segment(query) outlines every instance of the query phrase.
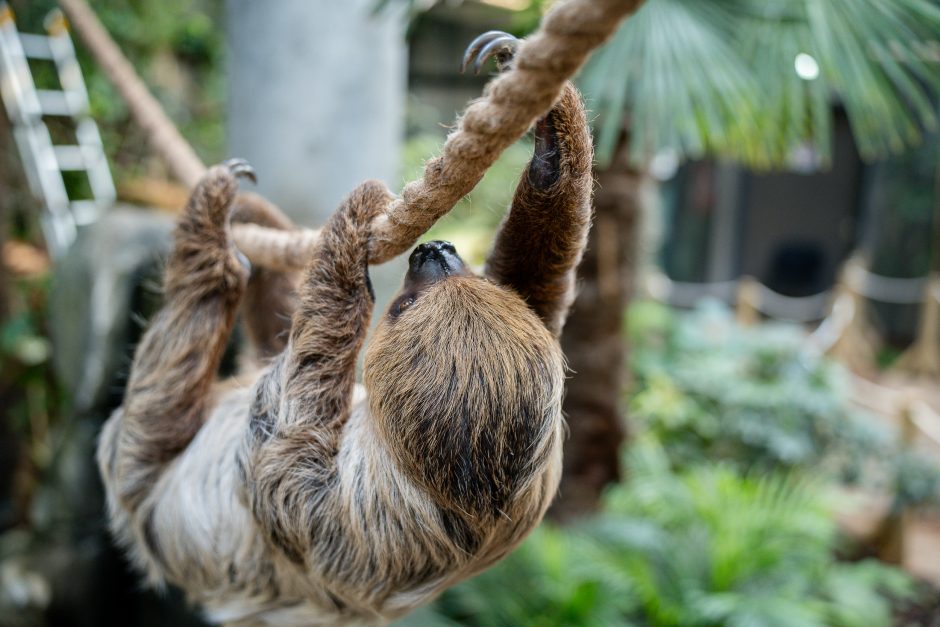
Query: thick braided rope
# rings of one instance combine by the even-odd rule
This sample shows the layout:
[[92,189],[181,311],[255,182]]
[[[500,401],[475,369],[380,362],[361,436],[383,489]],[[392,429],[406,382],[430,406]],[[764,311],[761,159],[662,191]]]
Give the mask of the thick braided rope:
[[[506,148],[519,139],[538,118],[546,114],[560,95],[563,84],[583,65],[590,53],[610,37],[623,19],[639,7],[644,0],[567,0],[558,3],[546,14],[539,30],[521,43],[511,68],[488,84],[482,98],[470,104],[443,146],[441,155],[427,162],[423,178],[406,185],[399,198],[389,193],[386,207],[373,224],[373,236],[370,243],[370,264],[382,263],[405,251],[442,216],[475,187],[486,171]],[[302,267],[316,241],[316,231],[304,230],[286,233],[248,225],[233,225],[235,245],[256,264],[281,268]]]
[[237,248],[246,255],[253,265],[276,270],[293,270],[303,268],[309,260],[311,251],[318,241],[319,229],[280,230],[249,223],[232,224],[232,236]]

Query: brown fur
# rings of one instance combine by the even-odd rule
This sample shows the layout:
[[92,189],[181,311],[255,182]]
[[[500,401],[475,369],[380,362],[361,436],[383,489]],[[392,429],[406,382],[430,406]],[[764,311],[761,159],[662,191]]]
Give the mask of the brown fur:
[[546,117],[536,124],[536,153],[519,182],[510,211],[498,233],[493,251],[487,263],[486,274],[495,281],[516,290],[543,320],[547,328],[556,336],[560,335],[567,311],[574,299],[574,271],[585,247],[591,216],[591,176],[593,156],[591,138],[585,122],[585,113],[578,91],[569,82],[564,88],[560,101]]
[[[176,247],[167,267],[165,308],[157,315],[137,351],[124,405],[106,425],[99,448],[99,464],[108,491],[112,530],[153,584],[176,583],[202,604],[210,620],[235,624],[320,625],[385,622],[427,602],[443,589],[487,567],[511,550],[539,522],[557,488],[561,464],[563,360],[556,340],[572,297],[573,271],[581,255],[590,216],[590,142],[578,94],[569,86],[556,108],[537,128],[536,153],[522,180],[483,279],[465,271],[405,288],[407,310],[398,299],[382,318],[366,354],[364,395],[353,376],[374,304],[368,275],[370,226],[387,193],[379,183],[360,186],[327,223],[295,296],[290,275],[248,272],[229,242],[228,218],[290,228],[290,224],[259,199],[236,198],[234,178],[224,166],[212,168],[195,190],[176,234]],[[257,377],[223,391],[211,386],[240,301],[248,290],[248,310],[244,316],[261,357],[271,359]]]

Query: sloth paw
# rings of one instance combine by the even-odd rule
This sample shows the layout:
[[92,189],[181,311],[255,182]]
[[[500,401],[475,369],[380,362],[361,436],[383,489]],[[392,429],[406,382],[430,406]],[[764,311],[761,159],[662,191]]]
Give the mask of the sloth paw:
[[[230,176],[234,179],[242,178],[250,180],[253,184],[257,184],[257,176],[254,169],[247,160],[239,158],[231,158],[221,163],[220,167],[225,168]],[[251,265],[247,257],[239,250],[232,245],[233,257],[243,272],[250,272]],[[230,220],[234,211],[234,207],[231,201],[227,210],[227,215]]]
[[187,208],[188,218],[184,223],[188,222],[189,226],[182,229],[180,236],[192,246],[210,255],[223,254],[226,261],[220,266],[225,268],[225,280],[233,288],[244,282],[250,269],[250,265],[246,257],[234,247],[229,237],[228,225],[235,207],[235,200],[238,189],[237,179],[244,177],[256,183],[256,176],[252,167],[244,159],[230,159],[210,168],[194,189]]
[[245,178],[249,180],[254,184],[257,184],[257,177],[254,168],[249,164],[247,160],[239,158],[231,158],[221,163],[220,166],[225,168],[229,171],[230,175],[236,178]]
[[237,178],[247,178],[255,182],[256,178],[253,168],[244,159],[230,159],[210,168],[198,183],[190,198],[188,210],[196,218],[201,215],[206,216],[213,228],[225,228],[233,208],[234,200],[238,190]]
[[474,74],[478,74],[487,60],[491,57],[495,58],[498,70],[502,71],[507,69],[518,48],[520,40],[513,36],[502,31],[493,30],[480,35],[470,43],[464,55],[461,67],[461,74],[465,71],[469,65],[473,63]]

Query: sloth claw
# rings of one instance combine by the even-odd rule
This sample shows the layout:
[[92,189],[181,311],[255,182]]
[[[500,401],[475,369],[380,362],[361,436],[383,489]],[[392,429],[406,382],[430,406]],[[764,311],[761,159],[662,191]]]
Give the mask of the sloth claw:
[[493,30],[480,35],[470,43],[463,58],[460,70],[462,74],[473,61],[474,74],[479,74],[484,63],[491,57],[495,57],[498,69],[503,70],[512,59],[518,49],[519,41],[516,37],[502,31]]
[[246,160],[238,158],[234,158],[224,161],[221,165],[228,169],[232,176],[239,178],[245,178],[251,181],[252,183],[257,184],[257,177],[254,169]]

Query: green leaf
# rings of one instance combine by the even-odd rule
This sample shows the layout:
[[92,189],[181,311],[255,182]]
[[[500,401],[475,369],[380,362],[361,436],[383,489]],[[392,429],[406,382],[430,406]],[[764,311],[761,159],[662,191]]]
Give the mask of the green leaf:
[[[609,163],[623,126],[627,126],[631,161],[644,165],[659,151],[670,149],[689,159],[710,154],[733,158],[757,168],[788,166],[797,147],[809,144],[825,164],[831,156],[832,112],[834,101],[843,103],[863,157],[870,158],[896,153],[918,144],[924,130],[938,127],[936,104],[940,88],[940,73],[928,54],[940,28],[940,6],[925,0],[649,0],[593,58],[578,79],[590,106],[597,110],[597,155],[601,166]],[[793,64],[800,53],[815,58],[820,72],[813,81],[798,77]]]

